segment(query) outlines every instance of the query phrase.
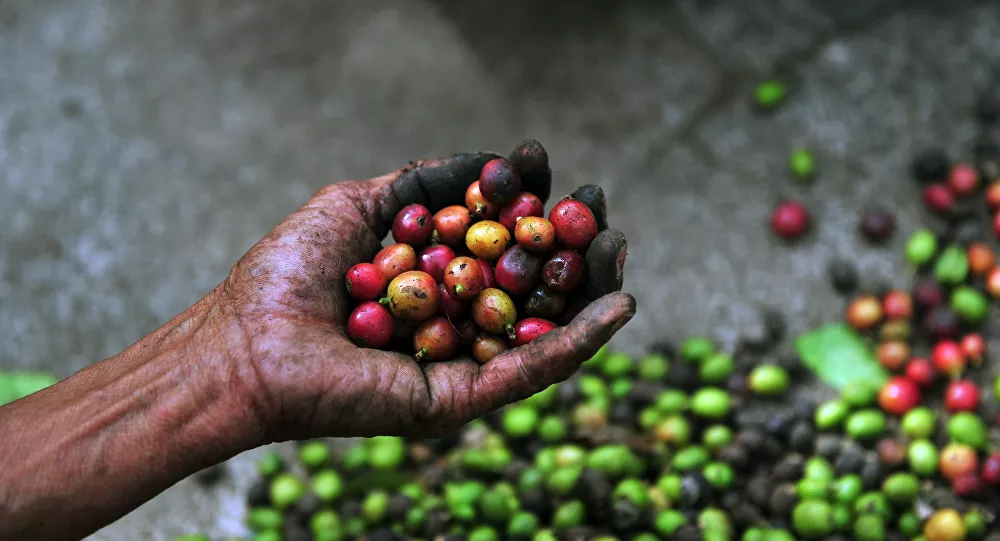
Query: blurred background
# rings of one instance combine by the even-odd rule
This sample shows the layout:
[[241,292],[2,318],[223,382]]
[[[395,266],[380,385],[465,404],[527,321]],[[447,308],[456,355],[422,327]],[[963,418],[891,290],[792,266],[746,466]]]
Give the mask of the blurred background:
[[[485,149],[506,153],[523,137],[539,138],[548,149],[559,196],[586,182],[602,185],[609,198],[610,222],[629,236],[626,288],[639,298],[639,313],[614,344],[635,355],[655,339],[706,333],[725,345],[756,320],[760,305],[780,307],[794,332],[837,316],[843,307],[827,283],[826,266],[834,256],[856,260],[866,283],[903,281],[900,234],[884,249],[871,248],[857,237],[857,211],[876,202],[891,206],[905,234],[920,224],[919,193],[908,174],[912,154],[932,144],[964,159],[977,133],[972,106],[1000,67],[1000,4],[987,1],[815,0],[535,1],[387,0],[201,0],[12,0],[0,7],[0,368],[48,369],[61,378],[127,347],[216,286],[241,254],[322,185],[339,180],[379,175],[414,159]],[[188,479],[94,537],[101,540],[164,539],[194,531],[217,535],[241,533],[242,491],[254,453],[232,460],[221,490],[206,491]],[[773,240],[766,224],[771,208],[783,198],[798,198],[809,207],[817,224],[810,238],[791,247]],[[791,88],[787,104],[763,116],[752,107],[753,89],[763,79],[779,79]],[[788,154],[802,145],[812,148],[819,165],[814,183],[798,184],[788,175]]]

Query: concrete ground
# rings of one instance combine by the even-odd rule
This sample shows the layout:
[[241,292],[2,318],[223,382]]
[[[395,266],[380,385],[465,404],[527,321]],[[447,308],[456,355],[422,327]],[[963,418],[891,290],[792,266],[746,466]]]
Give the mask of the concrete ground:
[[[556,195],[584,183],[600,183],[609,195],[612,222],[630,237],[626,287],[639,297],[639,314],[614,342],[633,354],[658,337],[705,333],[729,344],[760,302],[782,307],[796,332],[837,316],[842,307],[825,281],[825,264],[834,256],[855,257],[870,282],[884,278],[905,284],[899,252],[905,235],[924,219],[907,173],[909,156],[924,145],[939,144],[962,157],[975,133],[971,105],[1000,65],[1000,5],[990,1],[810,0],[547,1],[365,0],[271,2],[267,0],[11,0],[0,6],[0,367],[47,369],[64,376],[121,350],[188,306],[222,279],[237,257],[318,188],[331,181],[382,174],[412,159],[483,148],[506,152],[523,137],[538,137],[548,148],[556,175]],[[240,533],[240,480],[228,479],[224,490],[208,492],[186,480],[92,538],[105,540],[164,539],[195,530],[216,535]],[[811,240],[790,248],[771,240],[766,227],[768,211],[781,197],[799,197],[811,207],[818,227]],[[856,210],[873,201],[888,202],[898,211],[901,232],[886,250],[871,249],[856,237]],[[758,116],[747,104],[754,82],[774,74],[793,82],[794,94],[779,112]],[[786,173],[786,156],[800,144],[816,149],[821,173],[811,186],[795,185]],[[249,452],[227,466],[238,476],[251,468]]]

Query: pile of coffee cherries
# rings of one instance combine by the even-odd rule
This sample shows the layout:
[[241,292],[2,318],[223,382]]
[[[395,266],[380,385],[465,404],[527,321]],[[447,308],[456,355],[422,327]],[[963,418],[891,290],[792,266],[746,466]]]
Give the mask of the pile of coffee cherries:
[[603,208],[592,208],[578,197],[569,196],[557,202],[546,215],[542,198],[522,189],[521,172],[506,158],[495,158],[484,165],[478,180],[467,187],[464,205],[447,206],[434,213],[420,203],[406,206],[395,215],[391,230],[394,243],[381,249],[371,262],[354,265],[346,274],[346,289],[358,303],[347,320],[347,334],[360,347],[412,352],[418,361],[445,361],[469,353],[482,364],[506,349],[523,345],[559,326],[583,298],[587,250],[599,233],[599,221],[595,213],[603,214]]

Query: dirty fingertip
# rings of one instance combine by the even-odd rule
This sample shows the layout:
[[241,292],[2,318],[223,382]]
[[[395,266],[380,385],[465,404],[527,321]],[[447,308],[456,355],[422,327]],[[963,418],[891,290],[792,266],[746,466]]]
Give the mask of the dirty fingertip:
[[624,278],[624,269],[627,256],[627,239],[621,231],[614,229],[606,229],[599,233],[588,249],[585,256],[587,279],[586,290],[587,298],[596,299],[605,295],[622,289]]

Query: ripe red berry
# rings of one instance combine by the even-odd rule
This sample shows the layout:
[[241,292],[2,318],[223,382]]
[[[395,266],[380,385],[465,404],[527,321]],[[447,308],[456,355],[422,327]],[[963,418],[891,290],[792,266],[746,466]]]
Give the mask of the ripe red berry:
[[943,374],[950,377],[957,377],[964,371],[966,363],[965,355],[960,345],[952,341],[945,340],[937,343],[934,347],[932,353],[932,360],[936,369]]
[[416,330],[413,337],[413,347],[417,360],[442,361],[450,360],[457,350],[460,338],[453,324],[444,317],[437,316],[422,323]]
[[953,412],[964,411],[973,411],[978,407],[980,399],[980,392],[977,386],[973,382],[966,380],[957,380],[950,383],[945,392],[944,402],[947,409]]
[[434,230],[432,237],[439,243],[454,248],[458,248],[464,246],[466,234],[472,223],[472,217],[470,212],[465,206],[453,205],[444,208],[437,212],[432,219]]
[[920,391],[916,383],[905,377],[892,377],[881,389],[878,396],[878,401],[883,410],[890,414],[901,415],[920,404],[921,397]]
[[497,222],[498,221],[513,234],[518,218],[533,216],[538,217],[544,217],[544,205],[539,197],[529,192],[521,192],[511,203],[501,208]]
[[906,342],[899,340],[889,340],[880,343],[876,350],[876,355],[881,364],[889,371],[895,372],[901,369],[910,356],[910,349]]
[[996,267],[987,274],[985,286],[990,295],[995,299],[1000,299],[1000,267]]
[[444,316],[454,323],[462,320],[468,315],[469,303],[464,302],[456,298],[448,291],[448,287],[443,283],[438,283],[438,290],[440,302],[438,313]]
[[569,250],[558,250],[544,264],[542,268],[542,280],[553,290],[560,293],[571,293],[583,280],[586,270],[584,257],[575,251]]
[[514,245],[503,254],[497,262],[494,272],[495,279],[500,288],[514,295],[520,295],[529,292],[539,282],[543,261],[539,256],[528,251],[520,245]]
[[363,303],[354,309],[348,319],[347,326],[347,332],[352,341],[361,346],[372,348],[381,348],[388,344],[393,337],[394,325],[394,318],[386,307],[376,302],[369,301]]
[[482,194],[486,200],[499,205],[504,205],[514,201],[521,188],[521,178],[509,161],[504,158],[497,158],[486,163],[482,170],[478,181]]
[[556,238],[561,245],[571,249],[580,250],[585,250],[597,236],[598,232],[597,220],[590,208],[580,201],[569,199],[564,199],[556,204],[550,211],[548,218],[555,229]]
[[933,280],[927,279],[916,283],[913,288],[911,294],[912,299],[917,309],[924,310],[938,306],[943,302],[943,293],[939,284]]
[[345,278],[345,284],[348,292],[351,297],[357,300],[364,301],[372,301],[379,298],[386,287],[388,282],[383,272],[375,265],[371,263],[360,263],[351,267],[348,271]]
[[885,295],[883,299],[883,311],[885,319],[908,319],[912,316],[913,310],[913,302],[909,293],[901,290],[892,290]]
[[422,247],[428,243],[434,230],[433,216],[427,208],[419,204],[412,204],[401,209],[394,219],[392,227],[393,240],[398,243],[408,244],[416,248]]
[[947,212],[952,208],[954,201],[951,191],[946,184],[930,184],[924,188],[922,196],[924,204],[930,209],[936,212],[941,213]]
[[961,475],[953,481],[952,487],[955,494],[960,497],[967,497],[976,495],[980,493],[984,490],[985,486],[982,480],[974,470]]
[[962,338],[960,345],[964,353],[974,366],[978,366],[982,361],[986,351],[986,344],[984,339],[980,333],[971,333]]
[[515,337],[510,342],[511,347],[516,347],[527,344],[542,335],[556,328],[555,323],[541,318],[526,318],[516,323],[514,327],[514,333]]
[[494,288],[496,287],[496,283],[494,269],[494,265],[491,263],[482,259],[476,259],[483,274],[483,289]]
[[978,468],[978,458],[975,450],[970,446],[966,444],[956,443],[950,443],[944,447],[939,455],[939,469],[943,477],[950,480],[954,480],[970,472],[975,472]]
[[979,173],[973,165],[966,163],[960,163],[953,166],[949,174],[948,181],[948,186],[954,194],[960,197],[966,197],[974,194],[979,185]]
[[992,250],[986,243],[980,242],[974,242],[968,246],[966,254],[970,271],[973,275],[980,276],[985,275],[996,266],[996,257]]
[[910,379],[919,386],[923,388],[929,387],[933,383],[935,375],[934,368],[930,361],[925,358],[913,358],[907,365],[905,372],[906,377]]
[[426,247],[420,252],[417,270],[425,272],[431,275],[435,281],[440,282],[443,280],[445,266],[456,257],[454,251],[449,247],[445,245],[435,245]]
[[991,211],[995,212],[1000,210],[1000,180],[989,185],[986,190],[985,195],[986,202]]
[[983,461],[981,469],[981,477],[987,484],[995,486],[1000,485],[1000,451],[993,453]]
[[805,234],[809,228],[810,220],[808,212],[802,203],[791,201],[779,205],[773,212],[771,218],[771,228],[775,235],[785,239],[793,239],[798,238]]
[[871,328],[878,324],[882,319],[882,304],[876,297],[870,296],[863,296],[855,299],[849,304],[846,312],[845,319],[851,326],[862,330]]

